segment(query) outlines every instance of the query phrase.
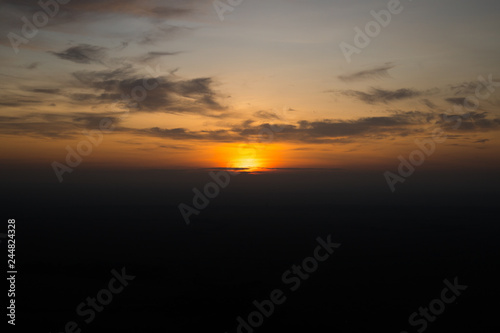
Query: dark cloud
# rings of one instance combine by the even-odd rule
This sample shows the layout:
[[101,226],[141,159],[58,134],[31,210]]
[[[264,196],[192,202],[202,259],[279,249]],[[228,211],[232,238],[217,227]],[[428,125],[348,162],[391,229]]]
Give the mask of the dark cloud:
[[189,146],[181,145],[160,145],[157,147],[166,149],[183,150],[193,150],[194,148]]
[[447,102],[453,105],[464,105],[466,98],[462,97],[458,97],[454,98],[449,98],[445,99]]
[[213,131],[189,131],[183,128],[169,129],[154,128],[139,130],[130,130],[138,134],[180,140],[199,140],[233,142],[257,138],[268,140],[269,130],[274,127],[273,140],[282,141],[289,141],[307,143],[335,143],[344,144],[354,142],[357,138],[368,137],[379,139],[389,136],[397,136],[413,127],[426,124],[436,119],[438,115],[416,111],[395,113],[385,117],[368,117],[350,121],[340,120],[324,120],[311,122],[303,120],[294,125],[288,124],[277,125],[268,123],[253,125],[255,121],[249,120],[228,129]]
[[243,138],[230,131],[226,130],[202,131],[190,131],[184,128],[164,129],[157,127],[153,127],[155,128],[136,130],[132,129],[128,130],[132,132],[132,133],[150,136],[178,140],[207,140],[223,142],[232,142],[244,139]]
[[148,52],[148,53],[138,58],[137,60],[141,62],[146,62],[157,59],[158,58],[164,56],[171,56],[180,54],[182,52]]
[[191,9],[183,8],[167,7],[163,6],[164,7],[155,7],[150,10],[150,13],[161,18],[165,18],[178,17],[184,16],[192,12],[192,10]]
[[102,63],[106,55],[106,48],[102,47],[85,44],[79,44],[81,45],[71,47],[61,52],[48,52],[62,59],[71,61],[77,63],[87,64],[96,63]]
[[26,66],[26,68],[32,70],[32,69],[36,69],[40,64],[39,62],[34,62]]
[[391,64],[384,64],[386,65],[376,67],[371,69],[360,71],[347,75],[341,75],[337,77],[344,82],[359,81],[369,79],[382,78],[390,76],[387,70],[394,68],[395,66]]
[[131,112],[193,113],[213,117],[229,117],[228,109],[219,102],[219,94],[213,89],[214,83],[213,78],[207,77],[188,79],[182,79],[171,71],[166,73],[160,72],[158,67],[151,75],[145,70],[140,74],[129,64],[119,67],[119,68],[96,71],[82,71],[74,72],[73,75],[76,81],[65,84],[65,89],[20,87],[31,94],[0,96],[0,106],[9,107],[25,107],[54,102],[43,98],[40,94],[61,94],[62,97],[66,97],[69,103],[76,103],[80,106],[94,106],[118,103],[123,107],[128,107]]
[[37,88],[33,89],[29,89],[28,91],[36,93],[51,94],[59,94],[61,90],[60,89],[56,89],[40,88]]
[[94,96],[83,96],[91,101],[98,100],[104,103],[110,103],[120,99],[125,102],[121,96],[136,96],[139,100],[133,111],[138,112],[196,113],[212,116],[223,116],[219,113],[227,109],[217,101],[217,93],[212,89],[213,78],[199,78],[184,80],[175,78],[171,75],[153,78],[136,74],[131,68],[126,67],[121,69],[101,71],[83,71],[74,73],[75,77],[84,85],[94,90]]
[[117,126],[121,122],[120,118],[115,116],[104,114],[88,114],[82,113],[73,116],[72,119],[73,123],[77,126],[88,129],[99,129],[101,121],[106,120],[106,122],[109,122],[110,126]]
[[120,118],[115,115],[104,114],[74,113],[65,114],[43,113],[32,113],[17,117],[0,117],[0,134],[29,136],[39,138],[68,139],[73,139],[82,135],[82,129],[100,129],[100,122],[104,119],[116,127],[120,122]]
[[22,122],[17,123],[0,123],[0,133],[8,135],[26,136],[30,136],[38,138],[68,139],[75,137],[76,133],[74,132],[68,132],[68,124],[64,123],[28,122],[30,123]]
[[[184,19],[199,10],[200,5],[199,1],[191,0],[180,1],[174,0],[72,0],[57,6],[56,14],[50,17],[44,29],[64,33],[72,33],[81,34],[87,25],[97,22],[137,19],[141,20],[141,30],[135,29],[125,37],[132,41],[143,43],[154,44],[161,40],[175,36],[180,32],[192,30],[186,27],[176,27],[165,22],[169,20]],[[57,1],[19,0],[1,0],[0,4],[2,8],[0,12],[0,30],[21,35],[21,29],[23,25],[19,18],[23,17],[32,18],[35,13],[43,11],[39,3],[57,3]],[[64,51],[58,53],[65,59],[82,63],[94,62],[92,58],[79,57],[70,50],[66,55]],[[44,49],[51,44],[51,40],[41,37],[37,43],[37,47]],[[9,38],[0,38],[0,45],[11,46]],[[34,45],[20,44],[19,48],[32,48]]]
[[73,93],[75,94],[70,94],[69,97],[73,100],[79,102],[83,102],[85,101],[89,102],[94,100],[97,99],[98,95],[85,93]]
[[471,112],[464,115],[442,114],[439,119],[440,119],[437,123],[443,128],[450,131],[477,132],[482,132],[495,131],[500,130],[500,118],[488,118],[488,112]]
[[[274,141],[322,144],[345,144],[368,140],[392,139],[400,137],[430,134],[433,128],[440,127],[447,133],[448,138],[464,139],[463,133],[481,133],[500,130],[500,118],[489,118],[487,112],[477,113],[470,113],[468,118],[463,120],[458,129],[454,128],[455,122],[445,118],[443,114],[417,111],[399,111],[385,116],[371,117],[366,117],[350,120],[327,119],[312,121],[302,120],[292,124],[266,123],[259,124],[250,119],[235,125],[227,124],[226,128],[210,130],[201,130],[193,131],[186,128],[164,128],[156,127],[139,129],[135,128],[128,128],[121,126],[121,119],[117,113],[112,114],[100,113],[74,113],[66,114],[34,113],[21,117],[5,116],[0,118],[0,133],[5,134],[52,138],[74,138],[80,136],[82,129],[98,129],[101,121],[105,118],[115,126],[114,133],[126,133],[137,137],[144,136],[176,140],[193,141],[242,142],[253,140],[259,142]],[[486,143],[480,140],[475,143]]]
[[22,120],[22,118],[20,117],[4,116],[0,116],[0,122],[9,122]]
[[158,42],[175,37],[192,30],[192,28],[178,26],[167,24],[160,26],[156,26],[152,29],[143,33],[141,37],[138,39],[137,43],[141,44],[145,44],[154,45]]
[[71,122],[62,120],[45,121],[31,115],[27,115],[22,117],[18,117],[15,119],[8,119],[9,117],[4,117],[0,118],[0,133],[6,135],[29,136],[39,138],[54,138],[63,139],[72,138],[74,134],[72,130],[73,126]]
[[[78,17],[83,16],[88,13],[114,14],[119,13],[137,16],[141,16],[165,19],[185,16],[193,11],[192,8],[194,1],[177,1],[173,0],[165,1],[120,0],[72,0],[61,6],[59,8],[63,15],[60,16],[69,16],[74,19]],[[18,9],[24,12],[32,13],[41,9],[37,0],[3,0],[2,2]]]
[[480,139],[482,140],[477,140],[473,142],[475,143],[485,143],[491,140],[487,139]]
[[411,130],[416,126],[430,124],[437,116],[431,113],[425,113],[418,111],[411,111],[409,112],[402,112],[393,114],[389,116],[371,117],[366,117],[348,121],[342,120],[324,120],[311,122],[303,120],[298,122],[298,127],[293,128],[285,127],[283,131],[286,136],[288,132],[294,136],[298,136],[303,141],[309,142],[313,141],[318,142],[321,140],[329,138],[339,138],[343,137],[351,139],[355,137],[365,136],[394,135],[400,135],[406,131]]
[[422,99],[421,102],[427,106],[429,108],[433,110],[437,108],[437,106],[432,102],[428,99]]
[[478,81],[467,81],[469,82],[464,82],[457,84],[453,85],[449,85],[451,91],[456,95],[470,95],[475,94],[476,90],[478,86]]
[[262,110],[261,110],[254,113],[253,116],[257,118],[271,120],[279,120],[281,119],[276,113]]
[[0,96],[0,106],[13,107],[23,107],[32,106],[36,104],[40,104],[43,102],[34,98],[30,96],[16,95],[3,95],[5,96]]
[[369,104],[384,103],[417,97],[422,95],[422,92],[411,89],[406,89],[406,88],[395,90],[387,90],[372,88],[369,93],[358,91],[352,90],[342,91],[341,93],[347,96],[353,97],[361,101]]
[[98,89],[110,89],[116,85],[119,81],[124,80],[131,76],[135,75],[135,71],[131,65],[125,65],[115,69],[104,70],[98,71],[80,71],[73,73],[73,76],[79,81],[88,87],[92,87]]
[[[314,121],[301,120],[295,124],[283,124],[279,125],[267,123],[254,125],[254,121],[248,120],[238,125],[226,129],[214,131],[190,131],[184,128],[168,129],[155,128],[138,130],[132,129],[122,129],[139,134],[177,140],[200,140],[230,142],[245,141],[251,139],[257,139],[268,140],[269,130],[273,128],[279,128],[273,134],[272,141],[283,141],[303,143],[332,144],[343,144],[352,143],[362,139],[378,140],[413,135],[421,135],[429,132],[429,128],[441,127],[448,133],[456,132],[449,123],[445,122],[441,119],[442,115],[417,111],[397,112],[387,116],[359,118],[355,120],[335,120],[329,119]],[[464,132],[484,132],[500,129],[500,119],[488,119],[485,114],[473,114],[460,130]],[[460,135],[448,134],[448,138],[464,138]]]

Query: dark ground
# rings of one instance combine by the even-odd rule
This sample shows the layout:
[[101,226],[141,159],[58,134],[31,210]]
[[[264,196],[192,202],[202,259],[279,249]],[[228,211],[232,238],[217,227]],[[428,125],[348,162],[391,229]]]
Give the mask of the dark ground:
[[[424,332],[499,332],[498,314],[500,294],[499,263],[500,253],[497,194],[492,186],[481,193],[481,183],[462,196],[449,186],[444,186],[449,192],[435,191],[408,193],[403,187],[398,200],[379,196],[372,186],[363,191],[365,183],[330,191],[318,189],[318,184],[325,181],[324,176],[295,182],[296,189],[282,188],[262,176],[243,175],[186,226],[176,206],[180,201],[190,203],[192,186],[202,187],[207,180],[200,173],[184,185],[142,183],[138,185],[120,186],[118,181],[102,176],[99,186],[77,181],[60,184],[44,183],[37,187],[16,180],[6,181],[3,216],[16,219],[18,279],[16,331],[63,332],[67,321],[76,321],[83,332],[237,332],[237,316],[247,317],[255,308],[251,302],[267,300],[272,289],[282,289],[287,298],[255,332],[416,332],[421,326],[411,327],[407,317],[441,295],[444,278],[469,287],[432,322]],[[282,273],[313,254],[319,236],[324,239],[329,235],[341,246],[294,292],[282,280]],[[137,277],[87,325],[75,310],[78,305],[107,286],[113,269],[120,270]],[[264,179],[266,191],[259,192],[258,187],[245,189],[246,183]],[[178,190],[162,192],[162,188],[174,188]],[[487,196],[488,200],[478,200],[478,196]]]

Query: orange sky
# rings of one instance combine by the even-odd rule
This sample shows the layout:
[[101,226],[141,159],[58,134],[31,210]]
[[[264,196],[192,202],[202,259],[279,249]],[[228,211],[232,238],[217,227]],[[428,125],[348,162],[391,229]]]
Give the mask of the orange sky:
[[[470,7],[468,23],[453,15],[434,18],[425,15],[428,4],[414,2],[348,62],[339,45],[343,42],[354,43],[354,28],[371,21],[370,10],[384,10],[385,2],[338,4],[319,0],[314,6],[282,1],[271,4],[242,4],[222,21],[209,3],[147,1],[124,7],[110,0],[105,7],[90,3],[69,3],[32,39],[13,48],[11,39],[5,37],[0,44],[0,70],[2,94],[0,114],[1,161],[5,164],[45,164],[48,168],[54,161],[65,163],[68,145],[73,150],[88,140],[83,131],[98,131],[100,121],[111,120],[114,130],[102,135],[102,143],[92,145],[92,153],[82,157],[84,165],[97,167],[164,168],[245,167],[254,168],[329,168],[380,169],[397,167],[399,155],[407,157],[417,148],[415,140],[432,139],[432,128],[441,127],[449,137],[427,160],[425,168],[485,167],[498,166],[500,115],[500,73],[497,66],[500,48],[492,44],[491,31],[500,24],[485,6]],[[13,1],[2,3],[2,35],[22,34],[20,22],[16,18],[28,9]],[[445,113],[463,115],[463,123],[457,128],[442,119]],[[428,23],[415,34],[415,22],[424,18]],[[137,105],[127,104],[126,95],[136,99]],[[459,41],[452,37],[460,31],[465,33]],[[464,99],[479,102],[473,109]],[[165,6],[161,13],[153,9],[160,5]]]

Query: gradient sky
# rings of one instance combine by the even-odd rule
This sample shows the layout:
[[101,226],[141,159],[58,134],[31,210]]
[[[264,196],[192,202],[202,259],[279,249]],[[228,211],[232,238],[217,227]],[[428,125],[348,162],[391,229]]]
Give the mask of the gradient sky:
[[[84,139],[83,130],[97,130],[102,119],[111,119],[115,130],[103,134],[103,140],[84,161],[84,165],[97,167],[194,168],[206,167],[321,168],[383,169],[397,167],[399,155],[407,156],[416,148],[415,140],[430,139],[434,128],[442,128],[448,137],[425,164],[425,168],[447,169],[456,166],[495,170],[500,166],[500,84],[490,87],[494,92],[469,113],[458,128],[443,121],[443,113],[462,114],[464,98],[474,95],[477,87],[484,94],[488,90],[477,83],[480,76],[500,82],[500,45],[496,41],[500,26],[498,1],[401,1],[402,10],[348,63],[339,46],[343,42],[354,45],[355,27],[363,28],[374,19],[369,12],[387,9],[387,1],[257,1],[245,0],[220,20],[212,1],[122,1],[72,0],[60,7],[35,36],[20,45],[17,53],[11,45],[12,33],[22,37],[23,16],[29,20],[41,10],[36,1],[9,0],[0,2],[0,139],[0,162],[5,165],[50,165],[54,161],[64,162],[68,145],[74,148]],[[155,86],[135,108],[126,108],[123,96],[144,82]],[[258,136],[262,130],[273,136]]]

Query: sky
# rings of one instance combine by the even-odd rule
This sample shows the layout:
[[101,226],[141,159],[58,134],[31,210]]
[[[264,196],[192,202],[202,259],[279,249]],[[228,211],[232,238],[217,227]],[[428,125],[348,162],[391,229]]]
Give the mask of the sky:
[[425,156],[425,170],[453,170],[459,168],[494,171],[499,168],[500,90],[500,45],[495,42],[500,26],[498,1],[325,1],[261,1],[135,1],[44,1],[45,11],[37,1],[0,1],[0,163],[11,167],[34,165],[53,170],[69,167],[68,154],[76,151],[84,166],[105,169],[141,168],[148,169],[245,168],[251,171],[303,168],[397,171],[400,155],[407,159],[420,147],[416,142],[427,142],[434,150]]

